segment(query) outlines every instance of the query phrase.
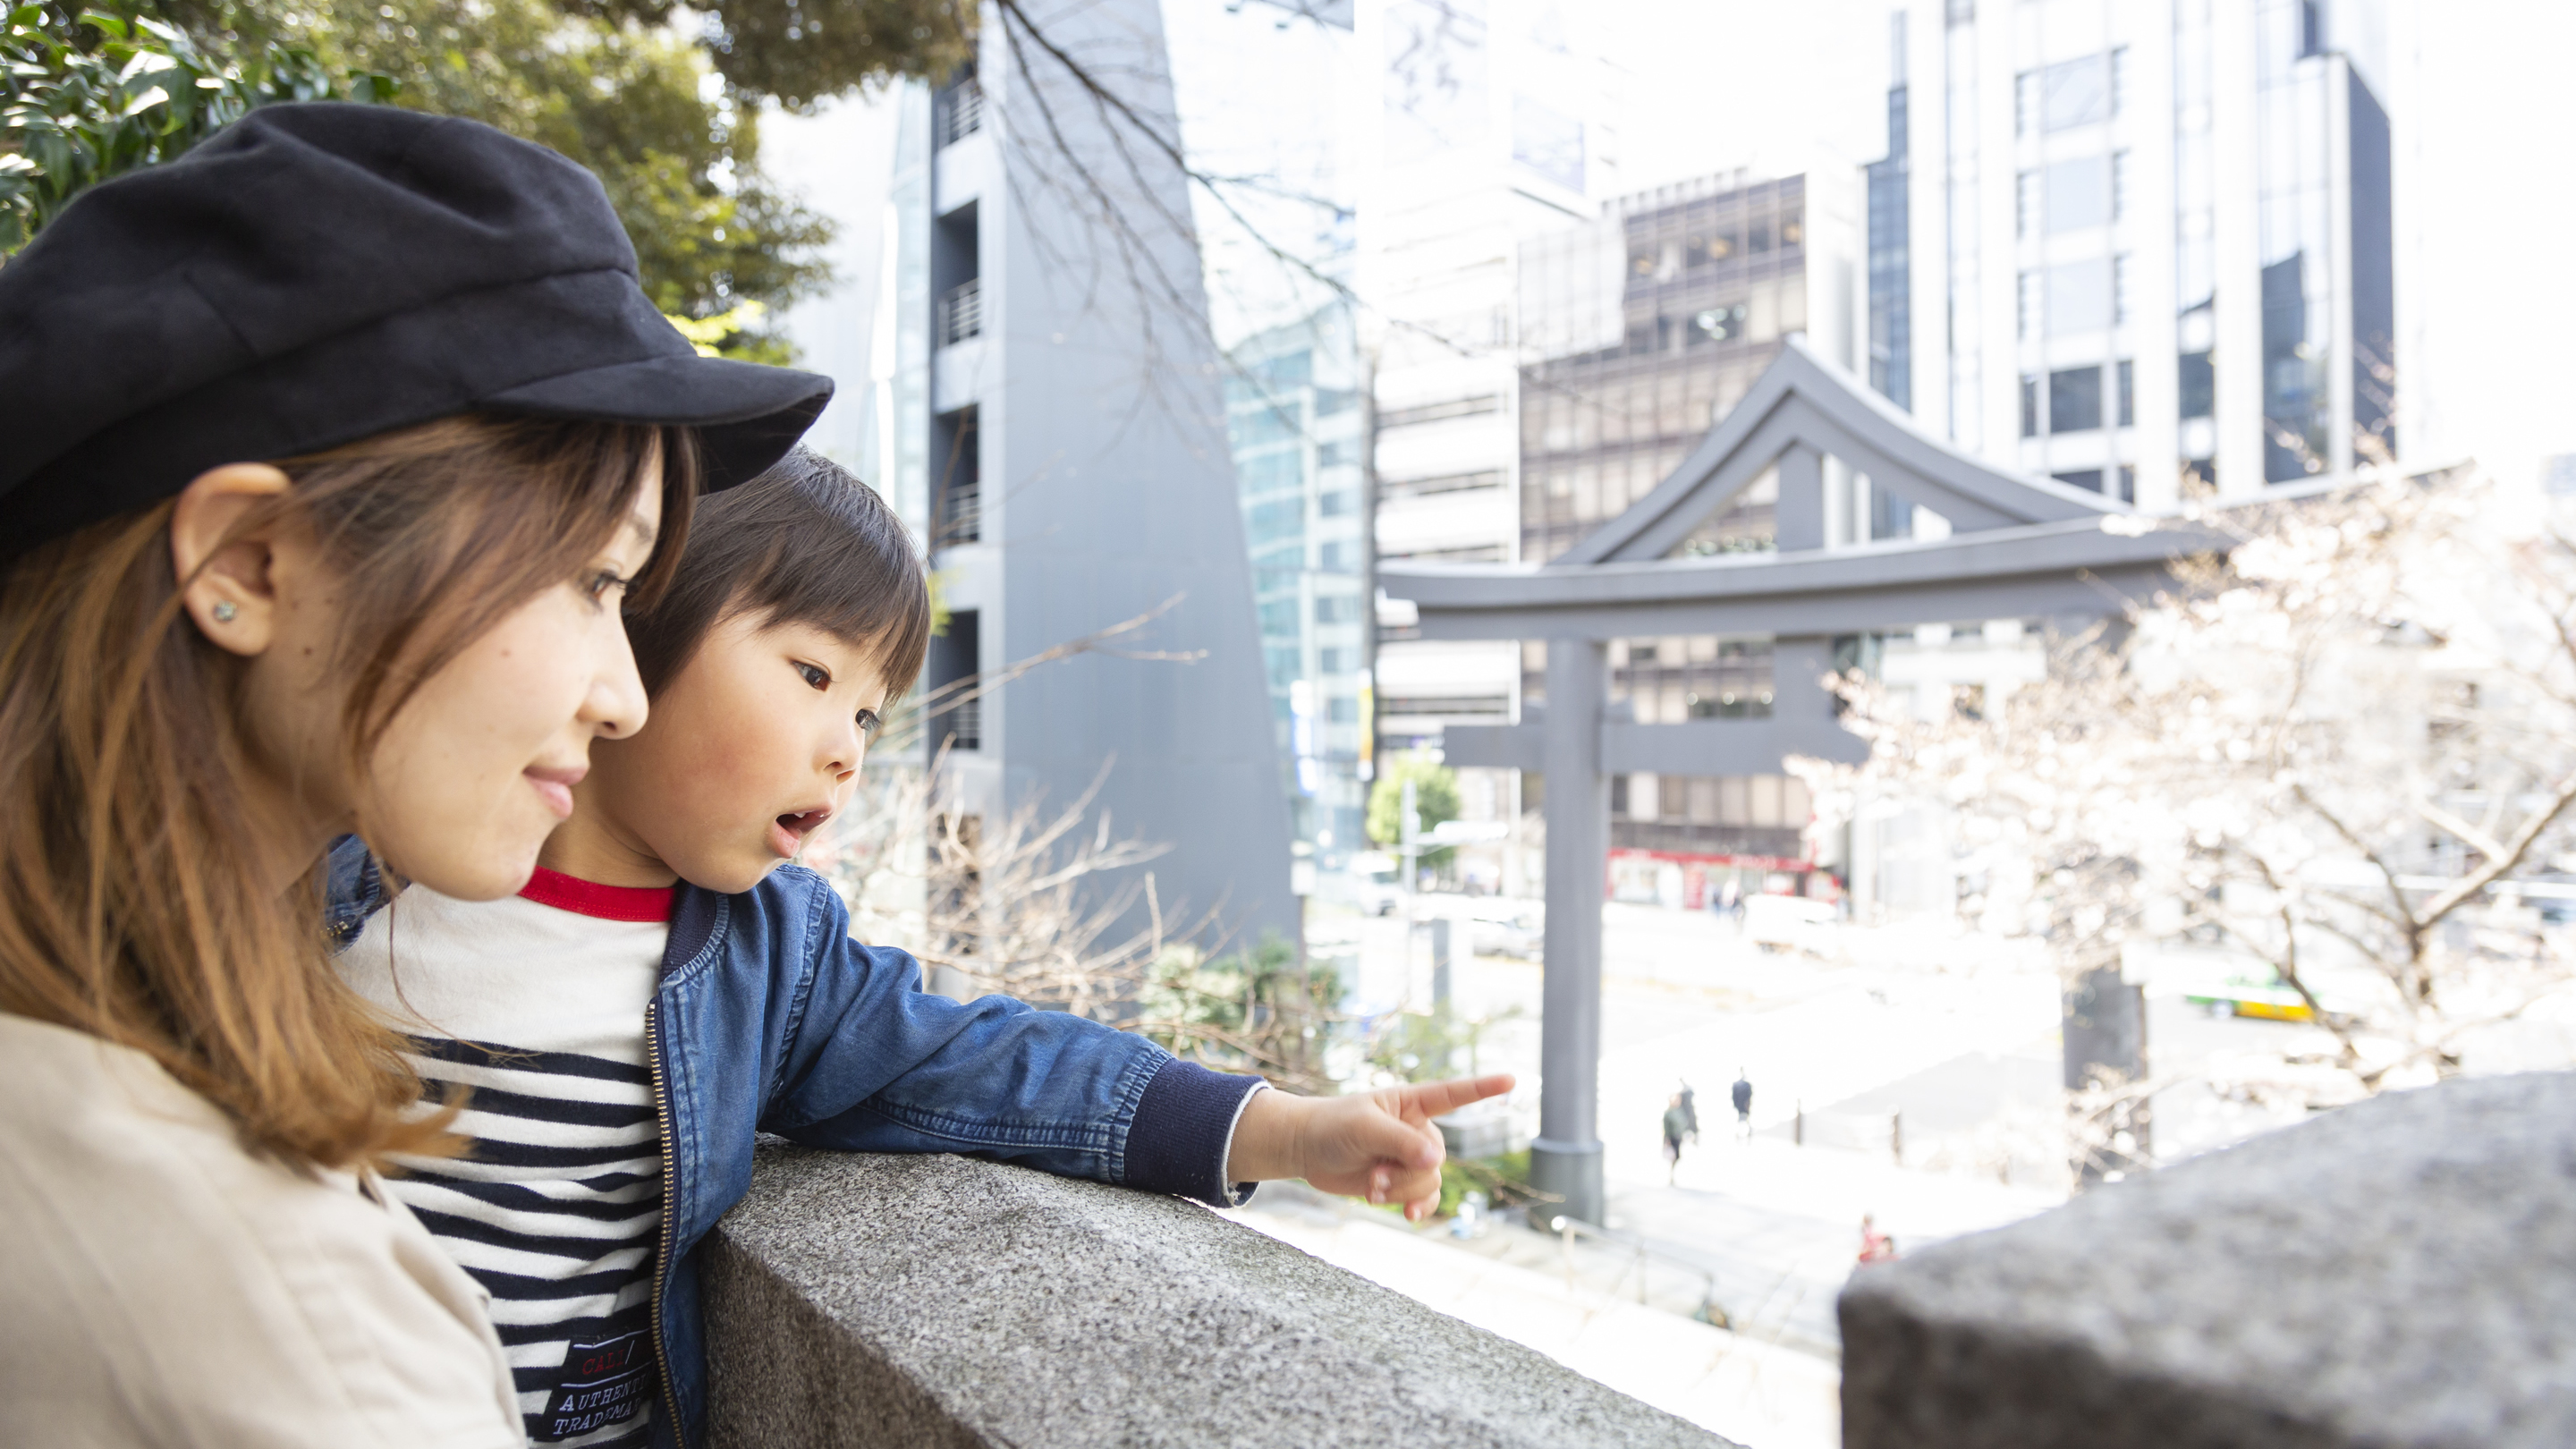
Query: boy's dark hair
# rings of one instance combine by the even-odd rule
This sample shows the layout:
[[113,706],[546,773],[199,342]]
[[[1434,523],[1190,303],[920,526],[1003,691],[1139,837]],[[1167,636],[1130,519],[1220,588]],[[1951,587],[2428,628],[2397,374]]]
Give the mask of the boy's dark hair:
[[767,625],[806,624],[873,648],[891,698],[908,689],[922,668],[933,624],[924,564],[901,521],[874,490],[834,463],[800,446],[755,480],[699,501],[686,545],[668,589],[652,607],[627,614],[626,623],[644,686],[654,696],[683,668],[718,621],[738,613],[759,614]]

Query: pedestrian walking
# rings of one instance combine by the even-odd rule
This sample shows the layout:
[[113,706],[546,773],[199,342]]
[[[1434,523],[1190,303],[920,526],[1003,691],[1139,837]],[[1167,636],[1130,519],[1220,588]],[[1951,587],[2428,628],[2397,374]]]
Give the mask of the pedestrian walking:
[[1861,1221],[1861,1247],[1858,1257],[1858,1263],[1865,1264],[1891,1260],[1898,1255],[1893,1237],[1875,1229],[1873,1216],[1865,1213]]
[[1699,1141],[1700,1126],[1695,1107],[1695,1092],[1685,1078],[1681,1083],[1678,1098],[1687,1126],[1688,1141],[1695,1146]]
[[1668,1186],[1675,1181],[1679,1159],[1689,1125],[1681,1093],[1675,1093],[1670,1098],[1662,1120],[1664,1154],[1668,1164]]
[[1731,1099],[1738,1116],[1738,1135],[1748,1141],[1752,1133],[1750,1114],[1754,1089],[1742,1067],[1731,1089]]

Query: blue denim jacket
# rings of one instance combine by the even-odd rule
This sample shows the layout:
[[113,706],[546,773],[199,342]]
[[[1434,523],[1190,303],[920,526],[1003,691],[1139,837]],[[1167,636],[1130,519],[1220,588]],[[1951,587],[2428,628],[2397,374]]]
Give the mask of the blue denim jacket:
[[[749,892],[728,897],[681,884],[647,1031],[664,1143],[664,1218],[656,1277],[656,1334],[664,1390],[654,1429],[657,1446],[706,1444],[706,1377],[697,1247],[749,1187],[755,1133],[770,1132],[810,1146],[874,1152],[956,1152],[1219,1203],[1236,1200],[1222,1173],[1234,1120],[1257,1078],[1225,1076],[1177,1059],[1141,1037],[995,995],[964,1004],[924,991],[915,958],[853,941],[839,896],[814,872],[786,865]],[[350,941],[389,896],[357,842],[346,840],[332,854],[330,923],[336,940]]]

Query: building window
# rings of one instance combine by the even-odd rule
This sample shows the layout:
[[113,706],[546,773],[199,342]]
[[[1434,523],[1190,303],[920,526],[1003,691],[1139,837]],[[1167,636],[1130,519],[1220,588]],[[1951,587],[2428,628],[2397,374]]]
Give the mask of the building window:
[[2016,77],[2014,92],[2015,134],[2017,138],[2032,135],[2038,114],[2041,80],[2039,72],[2024,72]]
[[972,406],[935,419],[934,431],[944,446],[945,457],[940,489],[940,517],[935,539],[940,546],[981,541],[979,411]]
[[2113,111],[2113,69],[2109,55],[2098,54],[2052,65],[2038,72],[2041,129],[2051,133],[2108,120]]
[[2111,216],[2116,221],[2127,216],[2130,178],[2130,152],[2122,149],[2111,156]]
[[2026,238],[2032,235],[2038,218],[2041,199],[2041,176],[2037,171],[2023,171],[2017,175],[2016,192],[2016,238]]
[[2129,298],[2131,273],[2130,258],[2122,253],[2111,258],[2111,286],[2112,320],[2115,325],[2129,321],[2132,315]]
[[[2102,369],[2099,365],[2051,372],[2048,381],[2047,431],[2053,434],[2089,431],[2102,426]],[[2091,487],[2099,492],[2100,480],[2097,474]]]
[[2111,51],[2109,59],[2109,102],[2111,113],[2117,116],[2125,111],[2129,102],[2129,50],[2124,45]]
[[2016,326],[2018,339],[2027,340],[2035,336],[2042,319],[2040,295],[2043,274],[2036,272],[2024,272],[2019,275],[2016,290]]
[[2097,494],[2102,492],[2104,477],[2103,470],[2091,469],[2056,473],[2052,475],[2056,481]]
[[2179,417],[2186,419],[2211,417],[2213,411],[2214,391],[2214,372],[2211,351],[2181,354],[2179,361]]
[[2020,381],[2020,436],[2027,439],[2037,437],[2041,428],[2039,378],[2025,374]]
[[2132,361],[2122,360],[2117,365],[2117,422],[2120,427],[2134,425],[2134,365]]
[[2050,337],[2102,331],[2112,325],[2114,314],[2112,265],[2110,259],[2100,258],[2063,264],[2046,269],[2044,311],[2039,314]]
[[1344,516],[1356,512],[1356,493],[1350,490],[1335,490],[1319,495],[1318,514],[1324,517]]
[[2050,234],[2102,226],[2111,218],[2111,181],[2108,159],[2096,155],[2057,163],[2046,168],[2044,222]]
[[2124,465],[2118,468],[2118,498],[2120,502],[2133,504],[2137,501],[2135,483],[2136,471],[2133,466]]
[[950,614],[948,631],[931,641],[928,662],[929,696],[927,702],[930,739],[967,751],[981,748],[979,671],[980,667],[980,616],[977,610],[955,610]]

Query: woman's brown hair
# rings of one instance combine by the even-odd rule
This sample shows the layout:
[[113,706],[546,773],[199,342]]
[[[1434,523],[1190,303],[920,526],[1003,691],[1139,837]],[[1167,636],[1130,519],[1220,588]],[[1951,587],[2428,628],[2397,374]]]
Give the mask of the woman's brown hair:
[[[345,1166],[441,1145],[444,1124],[410,1111],[421,1089],[388,1028],[328,965],[318,867],[282,896],[262,870],[275,848],[256,837],[247,781],[256,767],[239,709],[244,662],[210,644],[182,612],[164,503],[40,546],[0,578],[0,1008],[141,1050],[236,1121],[248,1146],[295,1165]],[[247,529],[280,516],[310,530],[338,574],[336,676],[345,681],[338,764],[352,782],[394,716],[422,683],[522,603],[574,575],[628,519],[637,482],[658,471],[664,518],[656,553],[632,592],[650,600],[666,584],[680,552],[697,478],[696,441],[688,429],[468,414],[278,464],[294,485]]]

